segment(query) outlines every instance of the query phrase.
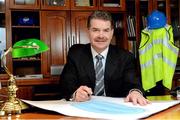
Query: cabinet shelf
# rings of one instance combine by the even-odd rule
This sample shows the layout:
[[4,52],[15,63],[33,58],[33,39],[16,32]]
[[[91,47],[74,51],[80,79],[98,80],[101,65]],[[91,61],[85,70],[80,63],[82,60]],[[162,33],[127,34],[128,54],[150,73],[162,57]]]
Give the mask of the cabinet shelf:
[[34,62],[39,61],[41,61],[41,59],[37,58],[35,59],[13,59],[14,62],[24,62],[22,61],[26,62],[27,61],[28,62],[29,61],[33,62],[34,60]]
[[17,25],[13,25],[12,28],[40,28],[40,26],[23,26]]

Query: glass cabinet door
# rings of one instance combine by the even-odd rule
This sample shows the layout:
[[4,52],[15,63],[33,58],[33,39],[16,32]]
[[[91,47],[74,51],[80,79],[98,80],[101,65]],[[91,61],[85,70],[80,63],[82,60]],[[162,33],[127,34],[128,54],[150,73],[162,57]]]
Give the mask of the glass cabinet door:
[[72,0],[71,5],[71,9],[74,10],[83,10],[81,9],[86,10],[93,10],[97,9],[97,0]]
[[68,10],[70,7],[70,0],[41,0],[42,5],[41,8],[41,9],[56,10]]
[[14,0],[14,4],[19,5],[35,5],[36,1],[37,0]]
[[39,9],[40,7],[40,0],[10,0],[10,8],[21,9]]
[[125,0],[100,0],[100,8],[98,9],[103,10],[119,11],[125,11]]

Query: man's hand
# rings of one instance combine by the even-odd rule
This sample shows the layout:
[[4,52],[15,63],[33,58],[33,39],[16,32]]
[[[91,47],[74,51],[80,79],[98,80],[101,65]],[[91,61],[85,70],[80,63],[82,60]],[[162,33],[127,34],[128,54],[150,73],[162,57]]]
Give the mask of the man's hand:
[[74,101],[78,102],[82,102],[85,101],[90,100],[92,93],[92,89],[86,86],[80,86],[76,91],[74,97]]
[[131,102],[135,105],[139,104],[139,105],[143,106],[152,103],[150,101],[143,97],[144,96],[137,91],[132,91],[132,93],[131,91],[125,99],[125,102]]

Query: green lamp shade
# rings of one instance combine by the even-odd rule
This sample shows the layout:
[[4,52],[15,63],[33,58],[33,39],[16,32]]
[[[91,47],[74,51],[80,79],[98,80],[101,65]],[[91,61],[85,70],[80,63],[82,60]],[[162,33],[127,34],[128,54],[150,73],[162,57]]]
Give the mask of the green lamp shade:
[[33,39],[27,39],[21,40],[17,42],[13,45],[12,52],[12,57],[15,58],[27,57],[32,56],[46,51],[50,48],[41,40],[40,40],[32,38]]

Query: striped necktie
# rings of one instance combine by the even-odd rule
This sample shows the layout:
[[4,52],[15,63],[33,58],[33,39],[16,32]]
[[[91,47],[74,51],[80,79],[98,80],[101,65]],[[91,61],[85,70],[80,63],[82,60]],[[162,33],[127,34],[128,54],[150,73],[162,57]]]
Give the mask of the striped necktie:
[[99,54],[96,56],[97,61],[95,67],[96,79],[96,83],[94,93],[96,96],[100,96],[104,95],[104,77],[103,62],[102,63],[103,56]]

